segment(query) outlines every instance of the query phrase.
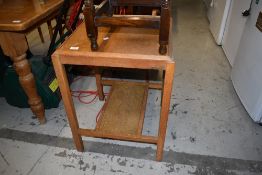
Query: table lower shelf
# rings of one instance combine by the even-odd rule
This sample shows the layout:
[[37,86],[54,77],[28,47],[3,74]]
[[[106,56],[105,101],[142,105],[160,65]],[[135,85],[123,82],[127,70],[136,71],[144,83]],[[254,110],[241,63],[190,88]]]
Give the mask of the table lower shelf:
[[141,135],[142,133],[144,119],[146,106],[148,91],[148,84],[142,84],[134,82],[115,82],[112,86],[110,91],[109,96],[105,103],[98,121],[95,131],[102,133],[112,134],[119,135]]

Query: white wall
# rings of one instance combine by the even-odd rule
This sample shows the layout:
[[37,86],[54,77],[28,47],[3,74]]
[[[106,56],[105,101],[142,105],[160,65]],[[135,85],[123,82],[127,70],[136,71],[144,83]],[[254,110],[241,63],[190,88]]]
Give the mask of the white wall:
[[203,0],[207,7],[209,6],[212,0]]

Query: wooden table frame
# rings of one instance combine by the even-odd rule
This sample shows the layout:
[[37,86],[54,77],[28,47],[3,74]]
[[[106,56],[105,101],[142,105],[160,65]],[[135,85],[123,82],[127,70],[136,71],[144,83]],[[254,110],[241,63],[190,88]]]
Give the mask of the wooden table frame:
[[[31,69],[29,62],[26,58],[26,51],[28,50],[28,46],[25,34],[41,24],[48,19],[56,14],[58,9],[62,6],[63,2],[62,0],[48,0],[46,4],[42,5],[37,1],[22,0],[14,2],[10,1],[2,2],[0,4],[0,45],[5,55],[9,56],[13,62],[15,70],[18,75],[20,83],[28,98],[28,102],[32,111],[37,117],[41,124],[46,123],[44,106],[40,96],[38,95],[35,83],[34,75],[32,74]],[[18,8],[15,11],[14,8]]]
[[[78,53],[73,51],[67,50],[69,51],[56,52],[53,54],[52,59],[65,107],[67,115],[72,132],[73,137],[77,150],[82,152],[84,149],[82,138],[84,136],[106,138],[149,143],[157,144],[157,149],[156,158],[158,161],[162,160],[164,143],[165,139],[168,117],[169,112],[170,100],[172,90],[174,73],[175,69],[175,62],[171,60],[169,56],[157,56],[153,55],[154,59],[152,59],[152,55],[145,55],[127,54],[113,53],[91,52],[84,52]],[[79,126],[70,90],[64,65],[82,65],[100,67],[111,67],[145,69],[153,69],[164,70],[164,76],[163,83],[159,84],[153,83],[149,83],[149,88],[162,89],[162,99],[158,136],[138,136],[114,135],[106,133],[100,133],[93,130],[79,128]],[[113,83],[111,81],[101,80],[101,76],[98,71],[96,74],[97,88],[99,92],[100,99],[103,99],[102,85]]]

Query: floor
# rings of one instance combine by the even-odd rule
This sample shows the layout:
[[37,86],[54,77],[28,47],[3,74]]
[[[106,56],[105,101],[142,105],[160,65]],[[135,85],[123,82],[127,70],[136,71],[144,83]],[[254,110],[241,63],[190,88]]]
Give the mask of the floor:
[[[4,99],[0,97],[0,175],[48,175],[53,174],[62,175],[73,174],[77,175],[128,174],[145,174],[149,175],[156,174],[177,174],[181,175],[192,174],[208,175],[221,174],[237,175],[262,174],[262,127],[252,121],[241,104],[235,92],[230,79],[231,68],[221,48],[216,45],[209,31],[205,8],[201,0],[177,0],[173,3],[174,29],[174,40],[175,59],[177,67],[174,82],[165,147],[163,162],[156,162],[154,159],[156,147],[149,144],[145,144],[89,138],[84,138],[86,151],[82,153],[76,152],[62,101],[57,109],[46,110],[47,124],[40,125],[29,109],[21,109],[8,105]],[[149,100],[143,132],[144,134],[153,135],[157,133],[157,115],[159,111],[159,103],[160,93],[156,91],[150,91]],[[80,126],[91,128],[95,126],[95,117],[103,103],[98,101],[89,105],[85,105],[74,99]],[[42,50],[48,46],[48,41],[43,45],[39,44],[39,38],[36,31],[27,36],[33,54],[43,54]],[[73,83],[71,89],[95,89],[94,79],[89,77],[82,77],[82,79]],[[43,34],[48,38],[48,33]]]

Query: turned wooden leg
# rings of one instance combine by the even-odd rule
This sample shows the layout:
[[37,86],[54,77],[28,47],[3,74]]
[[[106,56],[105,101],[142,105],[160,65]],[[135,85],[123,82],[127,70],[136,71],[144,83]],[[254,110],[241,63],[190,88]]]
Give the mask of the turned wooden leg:
[[167,63],[166,69],[164,81],[163,95],[162,100],[161,111],[160,115],[159,128],[158,134],[157,149],[156,159],[159,161],[161,161],[162,160],[164,144],[165,140],[167,125],[169,110],[171,93],[172,93],[173,80],[175,68],[175,64],[173,63],[169,63],[168,65]]
[[169,0],[161,0],[161,11],[160,24],[159,41],[160,46],[159,49],[159,53],[163,55],[167,53],[167,48],[169,36],[170,20],[169,2]]
[[19,77],[19,79],[20,83],[28,98],[28,102],[32,111],[37,117],[39,121],[41,124],[45,123],[44,108],[41,98],[38,94],[36,88],[34,76],[31,71],[31,68],[27,59],[26,58],[26,52],[28,49],[28,47],[25,35],[21,33],[4,32],[0,32],[0,46],[3,50],[4,54],[10,57],[14,63],[14,67]]
[[95,8],[93,2],[93,0],[85,0],[85,8],[83,12],[85,17],[85,20],[86,30],[89,40],[90,38],[91,46],[91,50],[93,51],[97,51],[98,49],[97,39],[98,31],[97,26],[96,28],[94,19],[95,15]]
[[64,104],[67,115],[67,116],[72,133],[73,139],[75,143],[76,149],[81,152],[84,150],[84,147],[81,135],[79,133],[79,125],[76,114],[70,90],[66,73],[64,66],[65,65],[62,65],[58,56],[53,55],[52,58],[53,63],[56,74],[56,76],[58,80],[59,86]]
[[23,54],[23,55],[16,57],[11,57],[12,61],[14,62],[13,64],[16,71],[19,77],[19,79],[20,83],[28,97],[28,102],[32,111],[38,118],[40,123],[42,124],[46,122],[44,114],[44,107],[41,99],[37,93],[34,76],[33,75],[31,71],[31,68],[27,59],[26,58],[26,54]]

